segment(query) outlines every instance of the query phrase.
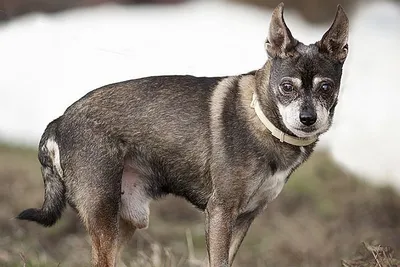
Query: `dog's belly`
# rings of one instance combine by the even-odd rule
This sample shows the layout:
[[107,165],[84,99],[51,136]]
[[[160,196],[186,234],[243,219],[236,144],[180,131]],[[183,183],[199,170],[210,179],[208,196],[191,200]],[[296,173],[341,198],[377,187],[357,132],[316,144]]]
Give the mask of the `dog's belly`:
[[124,170],[122,178],[121,191],[121,201],[120,214],[123,219],[130,222],[133,225],[139,229],[147,228],[149,223],[149,206],[151,198],[148,195],[146,191],[144,182],[136,170],[127,164],[125,164]]

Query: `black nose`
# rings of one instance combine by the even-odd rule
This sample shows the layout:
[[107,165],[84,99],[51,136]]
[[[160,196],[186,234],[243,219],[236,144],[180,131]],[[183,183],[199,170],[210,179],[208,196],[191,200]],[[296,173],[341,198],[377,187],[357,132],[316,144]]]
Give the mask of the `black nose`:
[[313,125],[316,121],[317,120],[317,116],[315,112],[316,111],[314,111],[310,109],[306,109],[301,112],[300,113],[300,120],[304,125],[309,126]]

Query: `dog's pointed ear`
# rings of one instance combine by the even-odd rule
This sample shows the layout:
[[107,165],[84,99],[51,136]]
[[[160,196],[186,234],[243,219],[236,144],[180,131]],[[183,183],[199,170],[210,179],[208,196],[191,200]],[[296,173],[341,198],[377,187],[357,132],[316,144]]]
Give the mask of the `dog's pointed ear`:
[[270,25],[269,32],[265,47],[269,56],[272,58],[279,57],[283,58],[291,55],[298,42],[296,39],[294,39],[290,31],[285,22],[283,15],[284,7],[284,3],[280,3],[273,11],[271,20]]
[[321,40],[317,43],[319,47],[321,53],[327,53],[340,62],[343,63],[347,57],[348,51],[349,20],[343,8],[339,4],[334,21],[330,28],[324,35]]

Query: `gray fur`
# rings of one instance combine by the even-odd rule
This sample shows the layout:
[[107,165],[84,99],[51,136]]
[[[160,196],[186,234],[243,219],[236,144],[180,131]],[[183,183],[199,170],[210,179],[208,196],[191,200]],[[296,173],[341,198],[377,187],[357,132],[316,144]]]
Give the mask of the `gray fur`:
[[[44,204],[41,210],[31,209],[20,214],[18,219],[31,220],[48,226],[55,223],[66,203],[75,208],[85,224],[91,236],[93,249],[92,258],[93,266],[115,266],[117,253],[123,244],[131,237],[136,229],[148,227],[149,202],[169,194],[181,196],[206,213],[206,237],[211,267],[230,266],[252,221],[280,192],[291,173],[310,156],[316,144],[300,147],[280,142],[267,131],[250,106],[253,92],[257,94],[263,112],[276,127],[290,135],[320,135],[329,128],[337,101],[344,59],[343,54],[347,47],[348,20],[340,7],[334,24],[319,43],[306,46],[293,38],[283,19],[283,4],[273,12],[268,42],[266,46],[270,58],[263,68],[247,74],[230,77],[201,78],[189,76],[174,76],[150,77],[113,84],[94,90],[70,106],[61,117],[50,124],[43,135],[39,151],[46,187]],[[296,121],[303,111],[315,113],[324,122],[309,126],[302,125]],[[297,128],[294,130],[281,110],[293,106],[298,106],[290,111]],[[282,82],[292,82],[294,91],[287,94],[282,91]],[[321,84],[327,79],[330,83],[329,91],[321,91]]]

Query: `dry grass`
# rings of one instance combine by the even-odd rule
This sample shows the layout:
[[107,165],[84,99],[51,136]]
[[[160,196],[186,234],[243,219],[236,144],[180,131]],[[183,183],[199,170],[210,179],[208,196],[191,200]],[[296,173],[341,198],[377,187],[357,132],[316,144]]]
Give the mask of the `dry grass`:
[[368,244],[364,242],[358,251],[358,255],[355,259],[351,260],[342,260],[342,267],[396,267],[400,266],[400,260],[394,259],[394,252],[392,248],[388,247],[384,247],[380,245],[374,245]]
[[[321,267],[340,266],[342,259],[362,260],[361,256],[354,256],[359,244],[365,241],[369,244],[383,244],[392,247],[395,252],[400,246],[400,196],[389,187],[374,187],[358,179],[335,164],[326,153],[316,153],[309,161],[292,176],[283,192],[253,224],[238,255],[236,266],[284,267],[288,266]],[[89,240],[75,213],[70,210],[64,213],[62,219],[52,228],[43,228],[33,223],[16,221],[11,219],[23,209],[41,205],[43,197],[42,179],[34,150],[10,147],[2,145],[0,152],[0,266],[59,266],[63,267],[88,265],[90,252]],[[193,267],[200,266],[206,257],[203,222],[203,215],[181,199],[170,197],[152,205],[150,228],[145,231],[139,231],[124,252],[122,266],[154,266],[158,267],[187,266]],[[377,249],[375,265],[350,265],[353,261],[345,261],[341,263],[353,267],[388,266]],[[398,266],[395,260],[392,266]]]

